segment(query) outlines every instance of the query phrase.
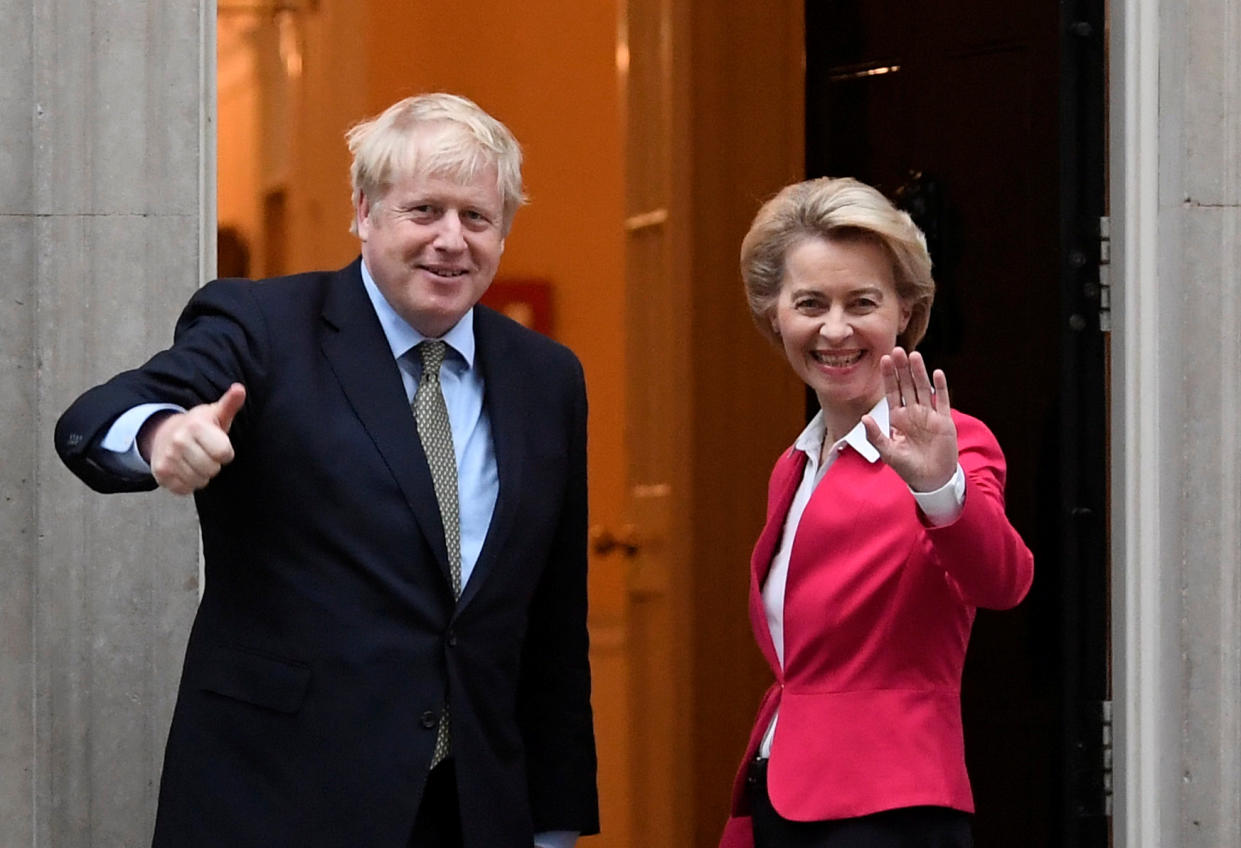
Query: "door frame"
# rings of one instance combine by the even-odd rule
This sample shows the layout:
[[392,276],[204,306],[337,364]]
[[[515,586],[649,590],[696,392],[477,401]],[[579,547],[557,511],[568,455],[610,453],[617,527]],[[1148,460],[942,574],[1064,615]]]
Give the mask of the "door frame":
[[1140,0],[1117,0],[1109,3],[1109,198],[1112,244],[1113,309],[1111,426],[1111,503],[1115,773],[1114,841],[1125,848],[1154,848],[1175,843],[1179,828],[1174,816],[1180,791],[1175,723],[1164,720],[1177,715],[1179,598],[1175,571],[1164,567],[1166,549],[1176,532],[1176,518],[1166,514],[1175,505],[1164,490],[1178,481],[1164,479],[1164,470],[1178,467],[1160,435],[1162,406],[1169,393],[1164,376],[1161,322],[1168,313],[1160,308],[1167,293],[1160,290],[1159,263],[1161,253],[1178,249],[1160,241],[1171,234],[1159,225],[1160,126],[1159,105],[1161,5]]

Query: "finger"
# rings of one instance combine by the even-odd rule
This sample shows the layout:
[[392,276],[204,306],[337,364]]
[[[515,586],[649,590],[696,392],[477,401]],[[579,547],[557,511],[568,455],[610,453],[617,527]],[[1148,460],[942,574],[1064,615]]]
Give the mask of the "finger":
[[217,402],[211,405],[216,422],[223,431],[227,432],[230,428],[234,418],[243,405],[245,400],[246,392],[243,384],[233,382]]
[[868,414],[862,416],[861,420],[865,429],[867,439],[881,454],[884,454],[890,441],[889,437],[881,431],[873,417]]
[[167,446],[167,449],[159,452],[152,466],[152,470],[157,479],[178,480],[189,486],[197,488],[210,478],[219,464],[209,457],[192,435],[188,434],[181,434]]
[[178,420],[178,426],[154,444],[151,468],[158,484],[178,493],[183,494],[203,487],[218,473],[223,463],[232,460],[233,452],[229,438],[208,415],[203,415],[200,407]]
[[185,472],[185,477],[194,484],[196,488],[203,486],[218,474],[222,464],[211,455],[200,443],[195,445],[183,453],[181,459]]
[[889,407],[896,408],[912,404],[916,398],[912,385],[912,377],[910,373],[908,356],[902,347],[896,346],[890,354],[892,361],[898,386],[898,392],[895,404],[889,397]]
[[193,485],[177,476],[163,476],[154,474],[156,481],[159,486],[174,494],[184,496],[192,493],[195,489]]
[[897,370],[892,355],[888,354],[881,357],[880,364],[880,371],[883,382],[885,396],[888,403],[889,409],[899,409],[901,405],[900,384],[897,374]]
[[152,463],[152,474],[159,486],[179,495],[189,494],[205,485],[207,481],[193,469],[183,457],[165,457]]
[[921,403],[933,407],[931,380],[924,360],[920,352],[913,352],[909,358],[912,383],[917,400]]
[[234,450],[227,432],[213,423],[209,426],[205,427],[195,435],[196,445],[204,456],[217,464],[217,466],[227,464],[234,459]]
[[936,369],[933,376],[936,394],[935,397],[935,404],[936,410],[948,414],[951,409],[947,383],[945,374],[942,370]]

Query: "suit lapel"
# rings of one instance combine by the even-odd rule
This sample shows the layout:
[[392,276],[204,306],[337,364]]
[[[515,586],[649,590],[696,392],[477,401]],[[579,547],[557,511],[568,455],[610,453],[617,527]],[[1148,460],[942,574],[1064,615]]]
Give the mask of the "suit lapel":
[[499,318],[484,307],[476,307],[474,318],[477,366],[481,371],[485,387],[485,408],[489,418],[496,459],[499,491],[492,517],[482,548],[469,580],[464,588],[459,607],[468,604],[477,593],[482,583],[493,569],[511,531],[517,510],[525,452],[522,447],[529,414],[524,399],[531,395],[528,372],[519,364],[524,362],[500,326]]
[[329,286],[323,312],[325,326],[320,345],[347,398],[391,471],[433,552],[445,579],[450,581],[444,535],[429,468],[419,442],[412,414],[406,399],[398,367],[361,281],[359,259],[336,275]]
[[778,461],[773,473],[768,496],[769,503],[766,523],[753,552],[751,565],[750,614],[753,632],[761,650],[779,679],[783,680],[783,670],[777,656],[768,624],[762,594],[762,589],[783,531],[788,512],[804,471],[807,458],[803,452],[789,449]]

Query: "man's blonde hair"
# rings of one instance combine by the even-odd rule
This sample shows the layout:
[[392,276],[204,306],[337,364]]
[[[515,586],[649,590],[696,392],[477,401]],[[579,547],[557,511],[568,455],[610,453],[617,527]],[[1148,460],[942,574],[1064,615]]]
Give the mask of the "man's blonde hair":
[[[521,175],[522,155],[520,146],[508,128],[465,97],[444,93],[431,93],[406,98],[391,106],[378,116],[358,123],[347,132],[346,139],[353,158],[351,169],[352,198],[355,208],[363,195],[373,207],[378,206],[394,183],[403,177],[418,174],[447,177],[464,184],[491,167],[495,167],[498,190],[502,200],[502,232],[507,236],[517,209],[526,201]],[[356,233],[356,219],[351,229]]]

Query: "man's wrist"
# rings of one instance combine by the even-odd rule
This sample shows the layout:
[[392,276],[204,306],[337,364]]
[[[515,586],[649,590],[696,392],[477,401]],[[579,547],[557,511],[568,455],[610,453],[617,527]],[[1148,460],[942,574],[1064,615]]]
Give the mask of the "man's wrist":
[[135,438],[136,446],[139,454],[145,462],[150,463],[151,449],[155,434],[161,424],[173,415],[178,414],[175,410],[165,409],[154,413],[141,425]]

